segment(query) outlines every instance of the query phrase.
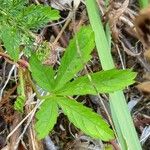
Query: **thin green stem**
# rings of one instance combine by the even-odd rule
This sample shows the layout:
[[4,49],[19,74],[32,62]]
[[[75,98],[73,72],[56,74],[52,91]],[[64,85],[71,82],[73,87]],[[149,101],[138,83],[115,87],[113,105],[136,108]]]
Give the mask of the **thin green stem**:
[[19,70],[19,79],[21,92],[21,96],[25,97],[25,91],[24,84],[23,71],[20,67]]

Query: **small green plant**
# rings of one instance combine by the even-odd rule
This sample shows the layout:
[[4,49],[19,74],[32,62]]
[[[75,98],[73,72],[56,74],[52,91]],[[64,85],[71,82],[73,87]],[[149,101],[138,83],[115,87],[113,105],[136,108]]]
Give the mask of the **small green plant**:
[[[74,79],[74,75],[80,71],[84,66],[84,64],[91,58],[90,54],[94,47],[94,35],[91,27],[87,26],[86,27],[82,27],[75,37],[71,40],[69,44],[61,61],[61,65],[58,69],[56,78],[53,76],[57,73],[50,67],[42,65],[35,54],[32,55],[29,61],[33,79],[35,80],[37,84],[50,94],[45,97],[43,97],[44,101],[41,106],[40,110],[36,113],[37,122],[35,126],[37,132],[40,139],[45,137],[53,128],[56,122],[58,115],[59,108],[61,108],[64,113],[73,124],[80,129],[85,133],[95,138],[99,138],[105,141],[115,138],[113,132],[109,127],[109,126],[99,115],[95,113],[90,109],[77,102],[72,98],[68,96],[92,94],[96,95],[98,91],[100,93],[106,93],[111,92],[122,89],[126,86],[132,84],[136,74],[128,70],[118,70],[114,69],[107,71],[102,71],[90,74],[91,80],[89,80],[88,75],[85,75]],[[78,52],[76,44],[76,39],[78,42],[78,46],[80,49],[80,55]],[[84,59],[84,63],[82,62]]]
[[[123,89],[124,87],[134,83],[135,73],[128,70],[117,70],[115,69],[93,73],[79,77],[73,78],[79,71],[83,69],[85,65],[91,57],[90,53],[95,46],[94,39],[94,34],[90,26],[83,26],[80,30],[70,42],[61,61],[61,65],[59,66],[58,70],[53,70],[53,68],[48,66],[44,66],[38,58],[40,57],[31,51],[31,56],[29,61],[31,74],[33,79],[36,83],[39,86],[43,89],[48,92],[48,95],[41,97],[39,97],[43,102],[40,108],[36,114],[37,121],[35,125],[36,130],[40,139],[45,137],[53,128],[57,120],[59,109],[62,109],[63,112],[73,124],[87,134],[94,138],[98,138],[107,141],[113,139],[114,135],[113,130],[109,126],[103,119],[103,118],[89,108],[76,101],[71,97],[75,95],[80,95],[104,93],[113,92],[117,90]],[[0,38],[7,52],[14,61],[18,61],[20,51],[24,51],[24,49],[32,49],[31,45],[33,45],[33,38],[34,36],[33,31],[36,31],[46,23],[50,21],[59,19],[59,11],[53,10],[48,6],[40,5],[28,5],[27,0],[0,0],[1,4],[0,9]],[[23,112],[23,109],[25,100],[24,79],[22,69],[19,69],[19,80],[20,84],[18,88],[18,97],[15,103],[15,109],[19,111]],[[23,49],[21,48],[22,44],[25,48]],[[33,85],[35,91],[37,91]],[[37,92],[37,96],[39,95]]]
[[31,4],[33,5],[28,5],[28,0],[0,0],[0,38],[4,45],[8,53],[11,57],[13,59],[16,61],[18,60],[20,51],[22,51],[22,47],[26,47],[23,49],[27,49],[27,51],[28,51],[34,47],[30,47],[32,46],[35,39],[35,35],[32,33],[37,30],[41,27],[50,21],[57,20],[60,18],[59,13],[57,10],[53,10],[48,6],[41,5],[37,5]]

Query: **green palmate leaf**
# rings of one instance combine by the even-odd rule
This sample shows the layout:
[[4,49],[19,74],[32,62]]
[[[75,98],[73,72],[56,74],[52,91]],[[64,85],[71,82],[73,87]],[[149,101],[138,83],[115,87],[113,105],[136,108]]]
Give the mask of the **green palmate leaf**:
[[42,65],[41,63],[37,58],[35,54],[32,54],[30,58],[29,64],[30,62],[30,67],[32,74],[33,79],[35,80],[40,87],[50,92],[52,89],[54,85],[54,72],[52,68],[52,67]]
[[52,10],[51,7],[42,5],[31,5],[27,7],[24,7],[20,13],[17,17],[24,26],[25,27],[29,29],[36,29],[44,25],[49,22],[54,20],[58,20],[60,18],[59,13],[60,12],[56,10]]
[[[93,49],[95,44],[94,43],[94,35],[92,30],[90,26],[86,26],[88,27],[82,27],[75,37],[70,41],[68,48],[67,48],[65,53],[61,61],[61,66],[59,67],[57,76],[56,81],[56,87],[54,88],[58,89],[61,88],[64,84],[74,77],[75,74],[82,69],[84,65],[83,63],[86,63],[90,58],[90,54]],[[78,50],[79,47],[79,52]]]
[[[129,70],[119,70],[113,69],[111,70],[98,72],[96,73],[90,74],[91,78],[91,82],[89,79],[87,75],[80,77],[74,81],[68,83],[61,89],[55,92],[58,94],[63,95],[78,95],[93,94],[97,94],[97,92],[102,93],[114,92],[114,91],[122,89],[131,84],[134,83],[134,79],[136,75],[137,74]],[[96,91],[95,89],[96,86]]]
[[65,98],[57,98],[57,102],[58,104],[62,109],[65,115],[67,115],[68,119],[77,127],[82,130],[82,131],[88,135],[89,135],[94,138],[101,139],[105,141],[108,141],[114,138],[114,136],[113,132],[109,127],[109,126],[99,115],[95,113],[90,109],[75,101]]
[[35,127],[36,130],[38,134],[38,138],[41,139],[45,137],[53,128],[57,120],[58,114],[58,110],[56,101],[53,99],[46,99],[41,106],[40,110],[36,113],[36,117],[38,121],[36,122]]
[[21,38],[21,37],[17,29],[13,27],[8,26],[4,26],[6,27],[3,27],[1,35],[1,38],[4,44],[4,46],[6,49],[8,53],[11,57],[12,58],[16,61],[18,60],[19,56],[19,49]]

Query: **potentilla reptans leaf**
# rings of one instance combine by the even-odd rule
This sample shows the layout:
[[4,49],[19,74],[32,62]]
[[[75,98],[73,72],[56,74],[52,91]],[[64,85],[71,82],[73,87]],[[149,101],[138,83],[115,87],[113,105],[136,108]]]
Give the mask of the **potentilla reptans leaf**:
[[64,84],[74,77],[74,75],[80,71],[84,66],[87,61],[91,58],[90,54],[93,49],[95,45],[94,40],[94,35],[92,30],[90,26],[83,26],[76,35],[69,43],[69,46],[66,48],[65,53],[61,61],[61,64],[58,70],[57,78],[56,79],[55,90],[60,88],[63,87]]
[[87,75],[80,77],[73,81],[68,83],[61,89],[55,92],[58,94],[63,95],[80,95],[91,94],[95,95],[99,93],[108,93],[123,89],[127,86],[134,83],[134,79],[136,75],[136,73],[131,71],[132,70],[123,70],[111,69],[113,70],[103,71],[102,71],[90,74],[91,78],[91,82],[89,79]]
[[54,84],[54,72],[52,68],[53,67],[42,65],[41,63],[38,59],[36,55],[34,54],[32,54],[29,61],[30,65],[30,69],[31,69],[33,79],[34,79],[39,86],[47,91],[51,92],[52,88],[53,90]]
[[100,139],[106,141],[110,141],[108,140],[114,139],[114,135],[112,130],[110,129],[108,124],[104,121],[102,117],[95,113],[89,108],[84,106],[80,103],[79,103],[74,100],[72,100],[67,98],[59,97],[61,98],[56,98],[58,105],[60,106],[64,113],[68,117],[69,121],[73,123],[74,125],[80,129],[86,134],[94,138]]
[[58,114],[58,109],[57,104],[55,100],[56,99],[51,98],[50,99],[46,99],[42,104],[39,111],[36,114],[37,121],[35,125],[35,130],[36,128],[38,138],[41,139],[47,136],[49,133],[53,128],[57,120]]
[[18,60],[19,56],[19,48],[21,40],[21,37],[17,29],[13,27],[9,26],[5,26],[4,28],[4,25],[2,30],[1,37],[1,38],[4,44],[4,46],[6,49],[11,58],[15,60],[16,61]]

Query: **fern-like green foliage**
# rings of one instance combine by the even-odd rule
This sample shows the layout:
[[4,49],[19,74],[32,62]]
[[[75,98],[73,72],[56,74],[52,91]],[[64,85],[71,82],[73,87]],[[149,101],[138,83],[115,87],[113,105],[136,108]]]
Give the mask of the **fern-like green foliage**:
[[[57,72],[54,73],[50,67],[49,68],[41,65],[35,54],[32,55],[29,62],[33,78],[40,87],[47,90],[51,94],[48,96],[47,94],[46,98],[36,116],[37,122],[35,126],[37,132],[40,139],[45,137],[52,129],[56,122],[58,114],[58,108],[62,109],[64,113],[73,124],[80,129],[86,134],[90,135],[94,138],[103,139],[101,140],[107,141],[114,138],[113,131],[109,127],[109,126],[99,115],[95,113],[90,109],[86,107],[72,99],[68,99],[67,96],[74,95],[97,94],[97,92],[102,93],[112,92],[123,89],[124,87],[134,83],[134,79],[136,74],[130,70],[120,70],[112,69],[114,70],[103,71],[91,74],[90,73],[91,82],[87,76],[87,75],[74,79],[74,75],[78,73],[82,69],[84,65],[90,58],[90,54],[94,47],[94,37],[92,29],[90,26],[83,26],[74,38],[70,42],[62,59],[61,64]],[[54,74],[58,76],[54,79]]]
[[28,5],[28,1],[26,0],[0,0],[0,23],[1,21],[0,28],[0,38],[4,44],[4,46],[11,57],[11,58],[17,61],[19,56],[19,46],[23,44],[24,44],[24,46],[28,45],[28,43],[32,41],[31,33],[32,31],[36,31],[43,26],[49,22],[54,20],[58,20],[60,16],[59,17],[59,12],[56,10],[52,10],[49,6],[41,5],[37,5],[31,4],[33,5]]
[[52,9],[48,6],[38,5],[31,5],[27,7],[24,7],[24,9],[22,9],[21,13],[18,14],[17,17],[24,26],[25,28],[32,29],[34,30],[39,28],[44,25],[50,21],[59,19],[58,11],[56,10],[50,10]]

